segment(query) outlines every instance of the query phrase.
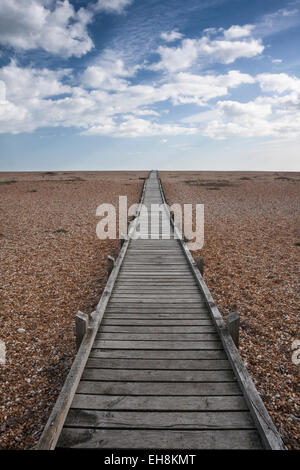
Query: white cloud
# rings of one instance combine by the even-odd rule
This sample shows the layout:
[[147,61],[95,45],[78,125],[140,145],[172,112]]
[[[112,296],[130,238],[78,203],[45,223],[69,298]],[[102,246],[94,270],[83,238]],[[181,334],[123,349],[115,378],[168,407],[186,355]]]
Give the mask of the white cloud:
[[115,13],[119,13],[123,12],[126,7],[133,3],[133,0],[98,0],[96,4],[92,7],[97,11],[103,11]]
[[255,32],[261,37],[269,36],[294,27],[298,25],[300,21],[299,10],[296,8],[282,8],[274,12],[264,15],[263,15],[256,25]]
[[262,90],[266,92],[272,92],[283,93],[287,91],[294,91],[300,94],[300,79],[296,77],[287,75],[286,73],[274,74],[264,73],[266,74],[260,74],[257,76],[257,80],[259,83]]
[[132,116],[126,116],[124,120],[120,124],[116,124],[113,120],[108,124],[106,123],[102,125],[94,126],[90,127],[87,131],[83,132],[86,135],[108,135],[116,137],[137,137],[156,136],[189,135],[197,133],[197,128],[187,127],[169,124],[159,124]]
[[289,137],[296,137],[300,135],[300,97],[298,94],[296,107],[294,102],[282,101],[282,97],[259,97],[253,101],[245,103],[230,101],[221,101],[217,103],[218,116],[219,117],[208,123],[204,130],[204,134],[212,138],[221,139],[234,136],[245,137],[256,137],[269,136],[278,137],[282,136]]
[[175,48],[160,46],[157,51],[161,58],[160,62],[156,63],[149,67],[153,70],[163,70],[165,69],[170,72],[173,72],[186,69],[190,67],[196,60],[198,56],[197,41],[189,39],[184,39],[179,47]]
[[223,34],[225,38],[226,39],[230,40],[234,39],[238,39],[242,37],[246,37],[251,35],[252,32],[255,27],[254,25],[247,24],[243,26],[235,25],[231,26],[228,30],[224,30]]
[[1,0],[0,5],[0,43],[21,50],[25,50],[41,48],[50,53],[57,54],[66,57],[74,56],[79,57],[90,51],[93,47],[93,43],[87,32],[87,26],[92,19],[92,14],[87,9],[81,8],[76,12],[68,0],[59,1],[53,0]]
[[106,50],[94,63],[86,68],[82,75],[82,84],[87,87],[96,89],[99,88],[119,90],[125,89],[128,83],[124,78],[133,77],[140,66],[126,67],[122,58],[118,57],[112,50]]
[[227,74],[223,75],[199,75],[181,72],[176,75],[173,80],[165,84],[161,88],[161,93],[165,95],[165,99],[171,98],[174,104],[179,104],[194,103],[203,106],[210,100],[217,97],[226,95],[229,89],[236,87],[244,83],[253,83],[254,79],[249,74],[243,74],[238,71],[231,71]]
[[[132,79],[139,68],[138,64],[130,67],[117,53],[107,50],[83,71],[77,78],[70,69],[50,70],[46,68],[22,67],[14,61],[0,69],[0,132],[30,132],[41,127],[75,127],[82,133],[88,135],[104,135],[116,137],[191,135],[195,134],[204,135],[217,139],[233,136],[300,136],[300,78],[283,73],[279,74],[263,73],[255,77],[235,70],[222,74],[211,73],[201,74],[182,72],[166,75],[157,82],[146,84],[133,84]],[[242,103],[228,96],[231,90],[243,84],[259,84],[262,94],[255,99],[246,103]],[[171,114],[167,123],[164,112],[173,106],[188,104],[205,107],[205,111],[179,120]],[[168,109],[161,110],[160,103],[165,103]],[[68,77],[72,75],[72,85]],[[214,105],[216,99],[220,100]]]
[[0,124],[1,132],[9,132],[14,133],[14,127],[17,127],[19,122],[21,122],[26,118],[27,114],[27,110],[21,106],[18,106],[10,102],[6,98],[6,86],[4,82],[0,80]]
[[181,33],[175,30],[174,30],[170,32],[165,32],[161,33],[161,37],[164,41],[168,42],[172,42],[176,40],[180,39],[184,36]]
[[47,69],[37,69],[29,67],[26,68],[18,66],[15,61],[11,61],[9,65],[5,66],[0,69],[0,80],[3,80],[6,84],[6,93],[8,99],[17,103],[21,103],[25,100],[30,100],[36,98],[42,98],[71,92],[71,87],[62,83],[61,80],[65,76],[71,71],[68,69],[54,71]]
[[250,37],[251,31],[255,28],[251,25],[240,26],[235,25],[225,31],[223,29],[221,34],[215,38],[211,37],[219,33],[221,30],[210,29],[206,30],[206,34],[201,39],[184,39],[178,47],[173,47],[161,46],[156,50],[160,57],[160,61],[148,67],[153,70],[165,70],[169,72],[175,72],[187,69],[196,64],[204,65],[216,62],[224,64],[229,64],[240,58],[251,58],[263,53],[264,47],[260,40]]
[[229,64],[240,58],[251,58],[261,54],[265,47],[261,43],[261,41],[256,39],[231,41],[223,39],[212,40],[207,37],[203,37],[199,42],[199,51],[202,56],[207,58],[210,62],[219,62],[225,64]]
[[[96,133],[115,136],[160,135],[188,134],[195,133],[195,128],[174,123],[164,124],[157,122],[160,118],[159,112],[150,108],[155,104],[171,100],[174,105],[192,103],[202,106],[214,98],[226,95],[230,89],[244,83],[253,83],[253,77],[233,70],[224,75],[200,75],[181,73],[162,83],[149,85],[132,85],[128,77],[135,73],[136,67],[130,68],[121,60],[116,62],[107,59],[113,57],[112,53],[101,56],[98,61],[99,66],[89,66],[80,78],[79,85],[69,85],[66,81],[70,73],[68,69],[53,71],[46,69],[35,69],[31,67],[21,67],[14,61],[0,70],[0,79],[3,83],[1,97],[1,102],[7,113],[7,122],[0,127],[0,132],[27,132],[45,126],[55,126],[76,127],[88,134]],[[122,80],[123,87],[119,86],[118,80]]]

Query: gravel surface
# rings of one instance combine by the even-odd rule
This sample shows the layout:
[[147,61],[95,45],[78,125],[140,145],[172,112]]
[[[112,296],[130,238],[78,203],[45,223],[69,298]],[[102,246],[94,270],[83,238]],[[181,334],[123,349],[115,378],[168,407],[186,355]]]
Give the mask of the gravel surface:
[[223,316],[238,310],[241,317],[240,344],[240,352],[259,392],[288,449],[300,449],[299,406],[299,367],[292,363],[292,344],[295,339],[300,340],[299,319],[300,204],[299,173],[246,172],[159,172],[168,203],[201,203],[205,205],[205,242],[202,250],[193,252],[195,260],[200,253],[204,256],[205,267],[204,278]]
[[75,354],[74,318],[78,310],[90,313],[98,302],[107,280],[106,267],[106,255],[118,256],[120,241],[99,240],[96,236],[96,225],[99,219],[95,214],[98,205],[105,202],[117,204],[119,195],[127,195],[129,205],[139,201],[144,177],[148,176],[148,172],[46,172],[42,173],[0,173],[0,227],[1,269],[0,340],[6,344],[6,363],[0,365],[0,449],[28,449],[37,442],[65,379]]

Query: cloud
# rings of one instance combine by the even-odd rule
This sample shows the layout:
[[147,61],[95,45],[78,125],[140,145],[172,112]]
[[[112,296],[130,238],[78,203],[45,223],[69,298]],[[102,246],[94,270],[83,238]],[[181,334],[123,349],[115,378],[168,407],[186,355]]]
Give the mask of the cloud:
[[[21,67],[14,61],[0,69],[0,78],[2,84],[1,101],[7,113],[7,119],[0,127],[0,132],[29,132],[44,126],[51,127],[55,126],[75,127],[87,135],[97,134],[124,137],[159,135],[188,135],[197,132],[195,127],[174,122],[160,123],[160,113],[152,107],[157,104],[170,101],[175,105],[191,103],[201,106],[206,105],[210,100],[227,95],[229,90],[245,83],[253,83],[254,79],[249,75],[234,70],[224,75],[197,75],[182,72],[167,80],[149,85],[132,84],[130,79],[136,71],[136,67],[129,67],[111,51],[107,51],[96,61],[98,65],[90,65],[78,79],[78,84],[68,85],[69,69],[60,69],[55,71],[47,69],[36,69],[32,67]],[[122,80],[122,87],[119,86],[118,80]]]
[[272,92],[283,93],[288,91],[292,91],[296,92],[300,94],[300,79],[296,77],[287,75],[286,73],[274,74],[265,73],[257,75],[257,80],[262,90],[266,92]]
[[249,74],[243,74],[238,71],[231,71],[227,74],[223,75],[199,75],[182,72],[178,73],[173,79],[162,86],[161,91],[162,95],[165,95],[165,99],[172,99],[173,104],[189,104],[194,103],[201,106],[205,105],[210,100],[214,98],[226,95],[228,92],[229,88],[233,88],[245,83],[254,83],[254,79]]
[[184,36],[181,33],[175,30],[174,30],[170,32],[165,32],[161,33],[160,37],[165,41],[168,42],[172,42],[176,40],[180,39]]
[[170,72],[173,72],[186,69],[190,67],[197,59],[198,55],[197,41],[190,39],[184,39],[179,47],[175,48],[160,46],[157,51],[161,58],[160,62],[156,63],[149,67],[150,69],[155,70],[166,70]]
[[262,37],[273,35],[291,28],[296,27],[300,23],[300,19],[299,10],[296,8],[282,8],[270,14],[263,15],[259,21],[257,22],[255,30],[256,34]]
[[262,53],[265,47],[261,44],[261,41],[256,39],[244,40],[237,40],[233,41],[224,39],[220,39],[212,40],[207,37],[205,37],[200,40],[199,45],[199,49],[200,53],[203,57],[207,57],[208,60],[212,62],[219,62],[223,64],[229,64],[235,61],[240,58],[251,58],[256,56]]
[[243,26],[235,25],[231,26],[228,30],[224,30],[224,38],[230,40],[234,39],[238,39],[242,37],[245,37],[250,36],[255,26],[250,24],[247,24]]
[[27,115],[27,110],[21,106],[17,106],[6,99],[6,87],[5,82],[0,80],[0,127],[2,130],[2,132],[9,132],[13,133],[16,123],[24,121]]
[[81,8],[76,12],[68,0],[59,1],[49,0],[1,0],[0,5],[0,43],[21,50],[42,49],[50,53],[56,54],[66,57],[74,56],[80,57],[90,51],[93,47],[93,43],[87,32],[87,26],[92,20],[92,14],[86,8]]
[[107,135],[115,137],[136,137],[159,136],[185,135],[189,135],[197,133],[197,128],[185,127],[172,124],[159,124],[132,116],[126,116],[124,120],[120,124],[116,124],[115,120],[111,120],[109,124],[105,123],[105,124],[91,127],[82,134],[89,135]]
[[24,101],[39,98],[43,98],[68,93],[71,91],[71,87],[62,83],[62,79],[69,74],[70,69],[65,69],[53,71],[48,69],[37,69],[30,67],[19,67],[13,59],[9,65],[5,66],[0,69],[0,78],[6,85],[6,95],[9,100],[18,103],[23,103]]
[[209,64],[218,62],[224,64],[229,64],[241,58],[251,58],[263,53],[264,47],[260,40],[250,37],[252,31],[255,27],[252,25],[239,26],[235,25],[227,30],[210,28],[206,30],[204,36],[199,39],[183,39],[180,45],[176,47],[161,46],[156,50],[160,57],[160,61],[148,67],[153,70],[164,70],[170,72],[176,72],[181,70],[185,70],[196,64],[201,65]]
[[98,0],[96,4],[92,7],[97,11],[103,11],[113,13],[122,13],[126,7],[133,3],[133,0]]
[[296,96],[282,97],[275,96],[269,97],[261,96],[252,101],[245,103],[230,101],[219,101],[217,104],[218,117],[208,123],[203,132],[205,135],[215,139],[222,139],[234,136],[245,137],[263,137],[267,136],[278,137],[296,137],[300,135],[300,93]]
[[[46,68],[22,67],[15,60],[0,69],[0,132],[16,133],[21,132],[30,132],[42,127],[76,127],[81,134],[131,138],[147,136],[203,135],[216,139],[222,139],[234,136],[244,137],[271,136],[299,136],[300,122],[300,78],[284,73],[262,73],[255,76],[235,70],[223,74],[214,72],[200,73],[181,71],[164,75],[151,83],[136,83],[136,73],[140,65],[128,65],[119,53],[107,49],[80,74],[75,75],[72,69],[63,69],[51,70]],[[253,85],[258,84],[261,93],[257,98],[247,102],[240,102],[229,95],[232,90],[242,85]],[[192,105],[205,108],[203,112],[177,120],[171,112],[168,116],[163,112],[179,105]]]
[[100,57],[94,61],[93,65],[88,66],[82,74],[82,83],[85,87],[97,89],[98,88],[121,90],[125,88],[129,84],[124,78],[133,77],[138,69],[141,68],[137,65],[132,67],[126,67],[123,59],[110,50],[106,50]]

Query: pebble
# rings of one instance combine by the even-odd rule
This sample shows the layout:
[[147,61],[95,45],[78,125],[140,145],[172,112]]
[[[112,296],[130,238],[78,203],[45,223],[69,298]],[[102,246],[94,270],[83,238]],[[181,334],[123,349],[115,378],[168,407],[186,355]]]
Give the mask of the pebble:
[[16,331],[19,333],[25,333],[25,329],[24,328],[20,328]]

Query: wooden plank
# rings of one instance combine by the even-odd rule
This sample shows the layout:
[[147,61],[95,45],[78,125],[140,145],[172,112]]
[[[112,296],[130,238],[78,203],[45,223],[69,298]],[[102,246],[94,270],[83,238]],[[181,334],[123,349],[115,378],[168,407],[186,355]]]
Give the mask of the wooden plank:
[[261,444],[256,430],[210,430],[206,431],[202,430],[197,431],[153,430],[111,430],[66,428],[62,431],[58,447],[77,448],[99,448],[120,449],[124,448],[129,449],[199,449],[212,449],[216,450],[220,449],[261,449]]
[[128,292],[126,294],[122,292],[114,292],[111,298],[111,303],[118,302],[133,302],[137,301],[139,303],[158,303],[165,302],[169,304],[170,302],[174,303],[178,302],[183,303],[187,302],[190,303],[198,302],[204,304],[200,293],[192,293],[186,292],[171,294],[164,289],[160,291],[156,292],[152,290],[147,292],[132,293]]
[[159,287],[175,289],[179,288],[182,289],[198,289],[197,285],[189,281],[190,280],[184,281],[176,280],[172,281],[172,280],[167,281],[161,280],[162,281],[150,280],[145,280],[139,279],[133,280],[127,279],[127,281],[121,282],[118,281],[116,288],[123,288],[121,289],[134,288],[138,289],[147,288],[154,288]]
[[108,359],[93,357],[92,352],[86,364],[86,368],[95,368],[118,369],[157,369],[164,370],[162,369],[189,370],[231,370],[231,366],[228,360],[199,360],[195,359],[191,360],[165,359],[118,359],[106,358]]
[[155,411],[196,411],[201,412],[206,411],[210,412],[215,411],[230,411],[234,412],[239,411],[249,411],[243,396],[210,396],[206,397],[200,396],[153,396],[107,395],[79,394],[74,397],[71,408],[77,412],[81,409],[86,410],[92,409],[95,410],[110,410],[114,411],[118,410]]
[[154,324],[134,326],[132,325],[124,326],[126,325],[108,325],[103,323],[99,331],[102,333],[148,333],[167,333],[171,334],[178,333],[214,333],[217,331],[213,325],[205,326],[168,326],[155,326]]
[[[115,294],[119,294],[123,295],[125,294],[130,295],[134,294],[135,295],[145,295],[153,293],[166,293],[169,295],[174,295],[174,294],[178,295],[179,286],[163,286],[165,285],[157,286],[148,285],[144,286],[139,286],[134,285],[130,286],[117,287],[115,290]],[[190,295],[193,294],[198,296],[202,296],[198,289],[192,286],[184,287],[181,286],[181,292],[186,295]]]
[[136,319],[141,321],[162,320],[175,321],[194,320],[194,321],[201,320],[199,321],[205,320],[209,321],[211,319],[206,312],[198,313],[194,312],[182,314],[180,313],[156,313],[155,311],[150,313],[145,311],[139,312],[121,312],[119,310],[108,312],[105,317],[107,321],[113,319],[119,319],[123,321]]
[[79,409],[70,409],[70,410],[64,426],[81,427],[113,429],[114,428],[121,429],[123,428],[128,429],[132,428],[137,429],[141,428],[154,429],[238,429],[254,429],[254,425],[251,417],[249,411],[229,411],[225,412],[219,411],[191,411],[187,412],[181,411],[164,412],[146,411],[116,411],[109,413],[106,411]]
[[195,342],[189,341],[173,341],[115,341],[95,340],[94,344],[94,348],[115,349],[146,349],[151,350],[155,349],[186,350],[184,349],[191,350],[216,349],[223,349],[222,345],[220,341],[199,341]]
[[[136,397],[141,395],[162,397],[160,396],[166,396],[167,407],[171,407],[170,396],[182,396],[187,397],[194,396],[195,400],[191,406],[193,408],[180,408],[183,409],[199,409],[201,401],[199,397],[204,396],[206,403],[210,403],[210,397],[217,396],[221,396],[221,400],[227,396],[243,396],[237,382],[211,382],[207,383],[203,382],[193,382],[189,383],[183,382],[128,382],[104,381],[95,381],[81,380],[78,386],[77,393],[102,395],[109,395],[113,396],[118,395],[135,396],[135,403],[139,403]],[[192,403],[187,400],[184,400],[184,403]],[[195,403],[199,403],[196,407]],[[163,409],[171,409],[166,407]],[[123,401],[122,406],[125,406]]]
[[85,368],[81,378],[84,380],[131,381],[154,381],[187,382],[231,382],[235,381],[232,371],[224,370],[217,371],[177,370],[138,370],[126,369],[120,370],[110,369],[89,369]]
[[[224,350],[151,350],[151,359],[155,360],[160,359],[191,360],[189,359],[198,360],[206,360],[227,359]],[[141,350],[105,349],[101,349],[93,348],[90,353],[90,357],[108,358],[145,359],[149,359],[149,350]]]
[[199,320],[187,319],[183,320],[179,319],[172,319],[168,318],[164,319],[127,319],[129,318],[123,319],[113,318],[108,315],[102,323],[102,327],[114,326],[141,326],[152,327],[154,328],[158,326],[171,327],[175,327],[180,328],[188,326],[197,327],[209,326],[213,324],[210,319]]
[[180,333],[158,333],[154,334],[148,333],[112,333],[114,332],[106,333],[99,332],[96,337],[96,340],[103,340],[107,341],[111,340],[116,341],[171,341],[173,342],[177,340],[180,341],[217,341],[219,337],[218,337],[217,333],[186,333],[188,334]]
[[194,299],[188,300],[190,299],[172,299],[164,298],[160,297],[157,301],[155,298],[150,299],[137,299],[134,302],[133,299],[125,299],[122,301],[118,300],[114,297],[110,302],[110,306],[129,307],[138,307],[144,305],[149,305],[154,304],[153,307],[156,308],[164,308],[167,303],[168,308],[172,308],[172,306],[182,307],[183,309],[187,305],[197,307],[202,307],[206,305],[206,303],[200,299],[198,302]]
[[122,304],[121,306],[111,302],[106,311],[108,313],[132,313],[162,314],[166,314],[183,315],[181,316],[192,314],[198,315],[198,318],[203,317],[211,318],[209,314],[206,306],[192,306],[188,305],[184,306],[180,305],[172,305],[172,307],[165,306],[165,308],[156,306],[154,304],[146,305],[141,304],[137,305],[126,306]]

